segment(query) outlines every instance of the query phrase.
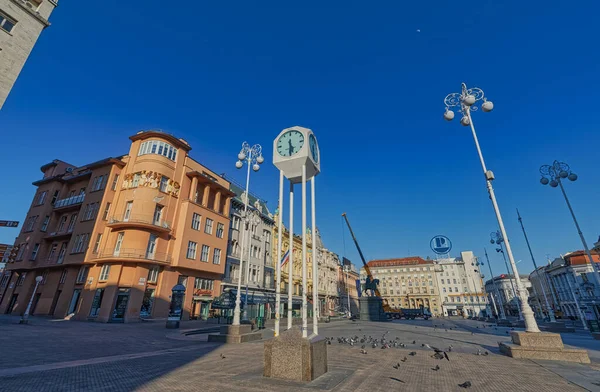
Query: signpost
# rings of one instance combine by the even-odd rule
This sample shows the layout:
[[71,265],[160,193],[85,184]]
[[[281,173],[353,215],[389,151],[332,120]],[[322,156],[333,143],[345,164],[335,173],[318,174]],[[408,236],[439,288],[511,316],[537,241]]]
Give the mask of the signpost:
[[18,221],[12,221],[0,220],[0,227],[9,227],[14,228],[18,227],[19,223]]

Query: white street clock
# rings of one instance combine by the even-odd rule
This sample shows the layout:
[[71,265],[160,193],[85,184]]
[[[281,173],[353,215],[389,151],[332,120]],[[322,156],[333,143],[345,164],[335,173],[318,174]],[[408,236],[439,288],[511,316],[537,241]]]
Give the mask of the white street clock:
[[299,183],[302,179],[302,166],[306,164],[306,179],[308,180],[320,173],[320,153],[316,137],[311,129],[295,126],[283,130],[274,141],[273,164],[283,172],[285,177],[293,183]]

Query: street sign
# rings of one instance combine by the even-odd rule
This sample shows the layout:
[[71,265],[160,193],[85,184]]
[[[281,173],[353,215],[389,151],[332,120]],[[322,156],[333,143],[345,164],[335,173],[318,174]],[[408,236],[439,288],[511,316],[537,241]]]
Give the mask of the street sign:
[[14,227],[14,228],[18,227],[19,223],[18,221],[12,221],[0,220],[0,227]]
[[433,251],[437,254],[445,254],[449,253],[452,248],[452,246],[451,242],[448,237],[441,235],[437,235],[432,238],[430,242],[430,246]]

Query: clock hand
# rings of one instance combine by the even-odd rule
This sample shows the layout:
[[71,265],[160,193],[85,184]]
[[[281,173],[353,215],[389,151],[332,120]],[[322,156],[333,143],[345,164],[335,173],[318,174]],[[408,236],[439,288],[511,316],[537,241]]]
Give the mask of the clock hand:
[[293,151],[293,145],[291,139],[289,139],[289,150],[288,148],[289,155],[292,155]]

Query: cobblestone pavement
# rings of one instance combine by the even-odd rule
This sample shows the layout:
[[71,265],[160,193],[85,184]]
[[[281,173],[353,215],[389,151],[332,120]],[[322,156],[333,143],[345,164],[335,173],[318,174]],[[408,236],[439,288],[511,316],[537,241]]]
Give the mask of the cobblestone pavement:
[[[458,384],[468,381],[473,385],[468,391],[600,391],[600,373],[593,366],[515,360],[498,354],[497,341],[508,340],[505,328],[483,328],[483,323],[464,321],[433,320],[428,322],[410,321],[383,323],[352,322],[347,321],[321,325],[320,334],[329,337],[363,335],[380,337],[388,330],[388,339],[397,337],[407,345],[406,349],[384,349],[367,347],[367,355],[360,354],[360,348],[334,343],[328,346],[329,372],[309,385],[262,378],[263,343],[259,342],[237,345],[217,345],[194,340],[169,339],[163,324],[149,325],[113,325],[74,322],[33,326],[17,326],[0,323],[1,360],[0,365],[0,391],[211,391],[304,391],[311,389],[325,391],[462,391]],[[449,361],[430,358],[431,351],[421,346],[423,342],[442,348],[453,346]],[[391,367],[405,357],[409,358],[397,369]],[[475,355],[478,349],[490,355]],[[415,351],[417,356],[408,356],[410,351]],[[432,370],[437,364],[441,367],[438,371]]]

